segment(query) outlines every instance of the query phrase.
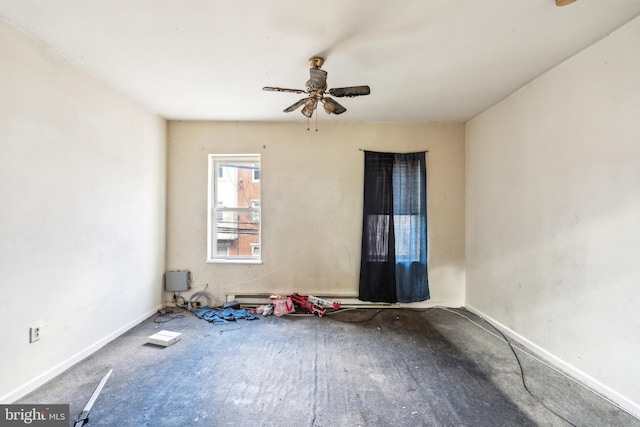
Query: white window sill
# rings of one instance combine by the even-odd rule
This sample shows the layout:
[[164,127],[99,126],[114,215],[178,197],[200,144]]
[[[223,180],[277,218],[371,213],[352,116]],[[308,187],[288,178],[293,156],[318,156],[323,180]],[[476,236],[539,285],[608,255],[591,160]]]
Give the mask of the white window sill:
[[219,258],[221,259],[208,259],[205,263],[212,264],[262,264],[263,262],[262,260],[252,259],[225,259]]

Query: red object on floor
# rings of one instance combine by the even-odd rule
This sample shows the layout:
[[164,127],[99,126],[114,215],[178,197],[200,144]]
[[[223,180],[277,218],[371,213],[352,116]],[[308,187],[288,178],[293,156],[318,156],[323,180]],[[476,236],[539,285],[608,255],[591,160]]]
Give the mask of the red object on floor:
[[291,300],[297,305],[320,317],[324,315],[326,311],[326,306],[331,306],[334,310],[338,310],[342,304],[339,302],[331,302],[312,296],[304,296],[296,292],[290,295]]

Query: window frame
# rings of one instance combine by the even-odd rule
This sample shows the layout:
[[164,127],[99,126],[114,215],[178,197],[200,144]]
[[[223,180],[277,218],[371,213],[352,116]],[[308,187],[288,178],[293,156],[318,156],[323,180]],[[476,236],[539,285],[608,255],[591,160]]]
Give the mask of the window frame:
[[[208,161],[207,230],[207,246],[206,263],[258,264],[262,264],[262,246],[261,199],[262,189],[260,188],[259,199],[255,199],[258,203],[251,203],[249,207],[228,207],[220,206],[217,202],[217,196],[220,191],[220,182],[229,182],[226,177],[220,175],[221,163],[235,162],[251,162],[259,165],[260,176],[262,167],[260,154],[208,154]],[[249,243],[252,247],[251,255],[218,255],[218,217],[227,217],[234,212],[238,215],[246,215],[254,220],[256,219],[258,241]],[[257,255],[255,255],[254,245],[260,248]],[[252,172],[251,176],[253,181],[256,172]]]

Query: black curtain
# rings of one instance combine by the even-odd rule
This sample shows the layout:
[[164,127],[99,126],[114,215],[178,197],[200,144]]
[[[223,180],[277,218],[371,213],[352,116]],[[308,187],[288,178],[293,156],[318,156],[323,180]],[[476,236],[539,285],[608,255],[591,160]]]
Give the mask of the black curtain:
[[364,301],[385,302],[410,302],[423,301],[429,298],[427,267],[426,202],[426,164],[424,152],[399,154],[365,151],[364,196],[362,250],[359,291],[359,299]]
[[393,168],[394,154],[371,152],[365,151],[363,231],[359,295],[359,299],[364,301],[397,302],[397,297],[395,283],[395,242],[393,218]]

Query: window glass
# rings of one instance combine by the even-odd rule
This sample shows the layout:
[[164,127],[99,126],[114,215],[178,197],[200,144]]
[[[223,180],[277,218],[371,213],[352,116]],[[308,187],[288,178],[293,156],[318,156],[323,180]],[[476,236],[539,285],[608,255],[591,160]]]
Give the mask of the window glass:
[[244,261],[251,262],[260,261],[261,216],[260,159],[260,155],[209,155],[209,204],[208,239],[208,261]]

